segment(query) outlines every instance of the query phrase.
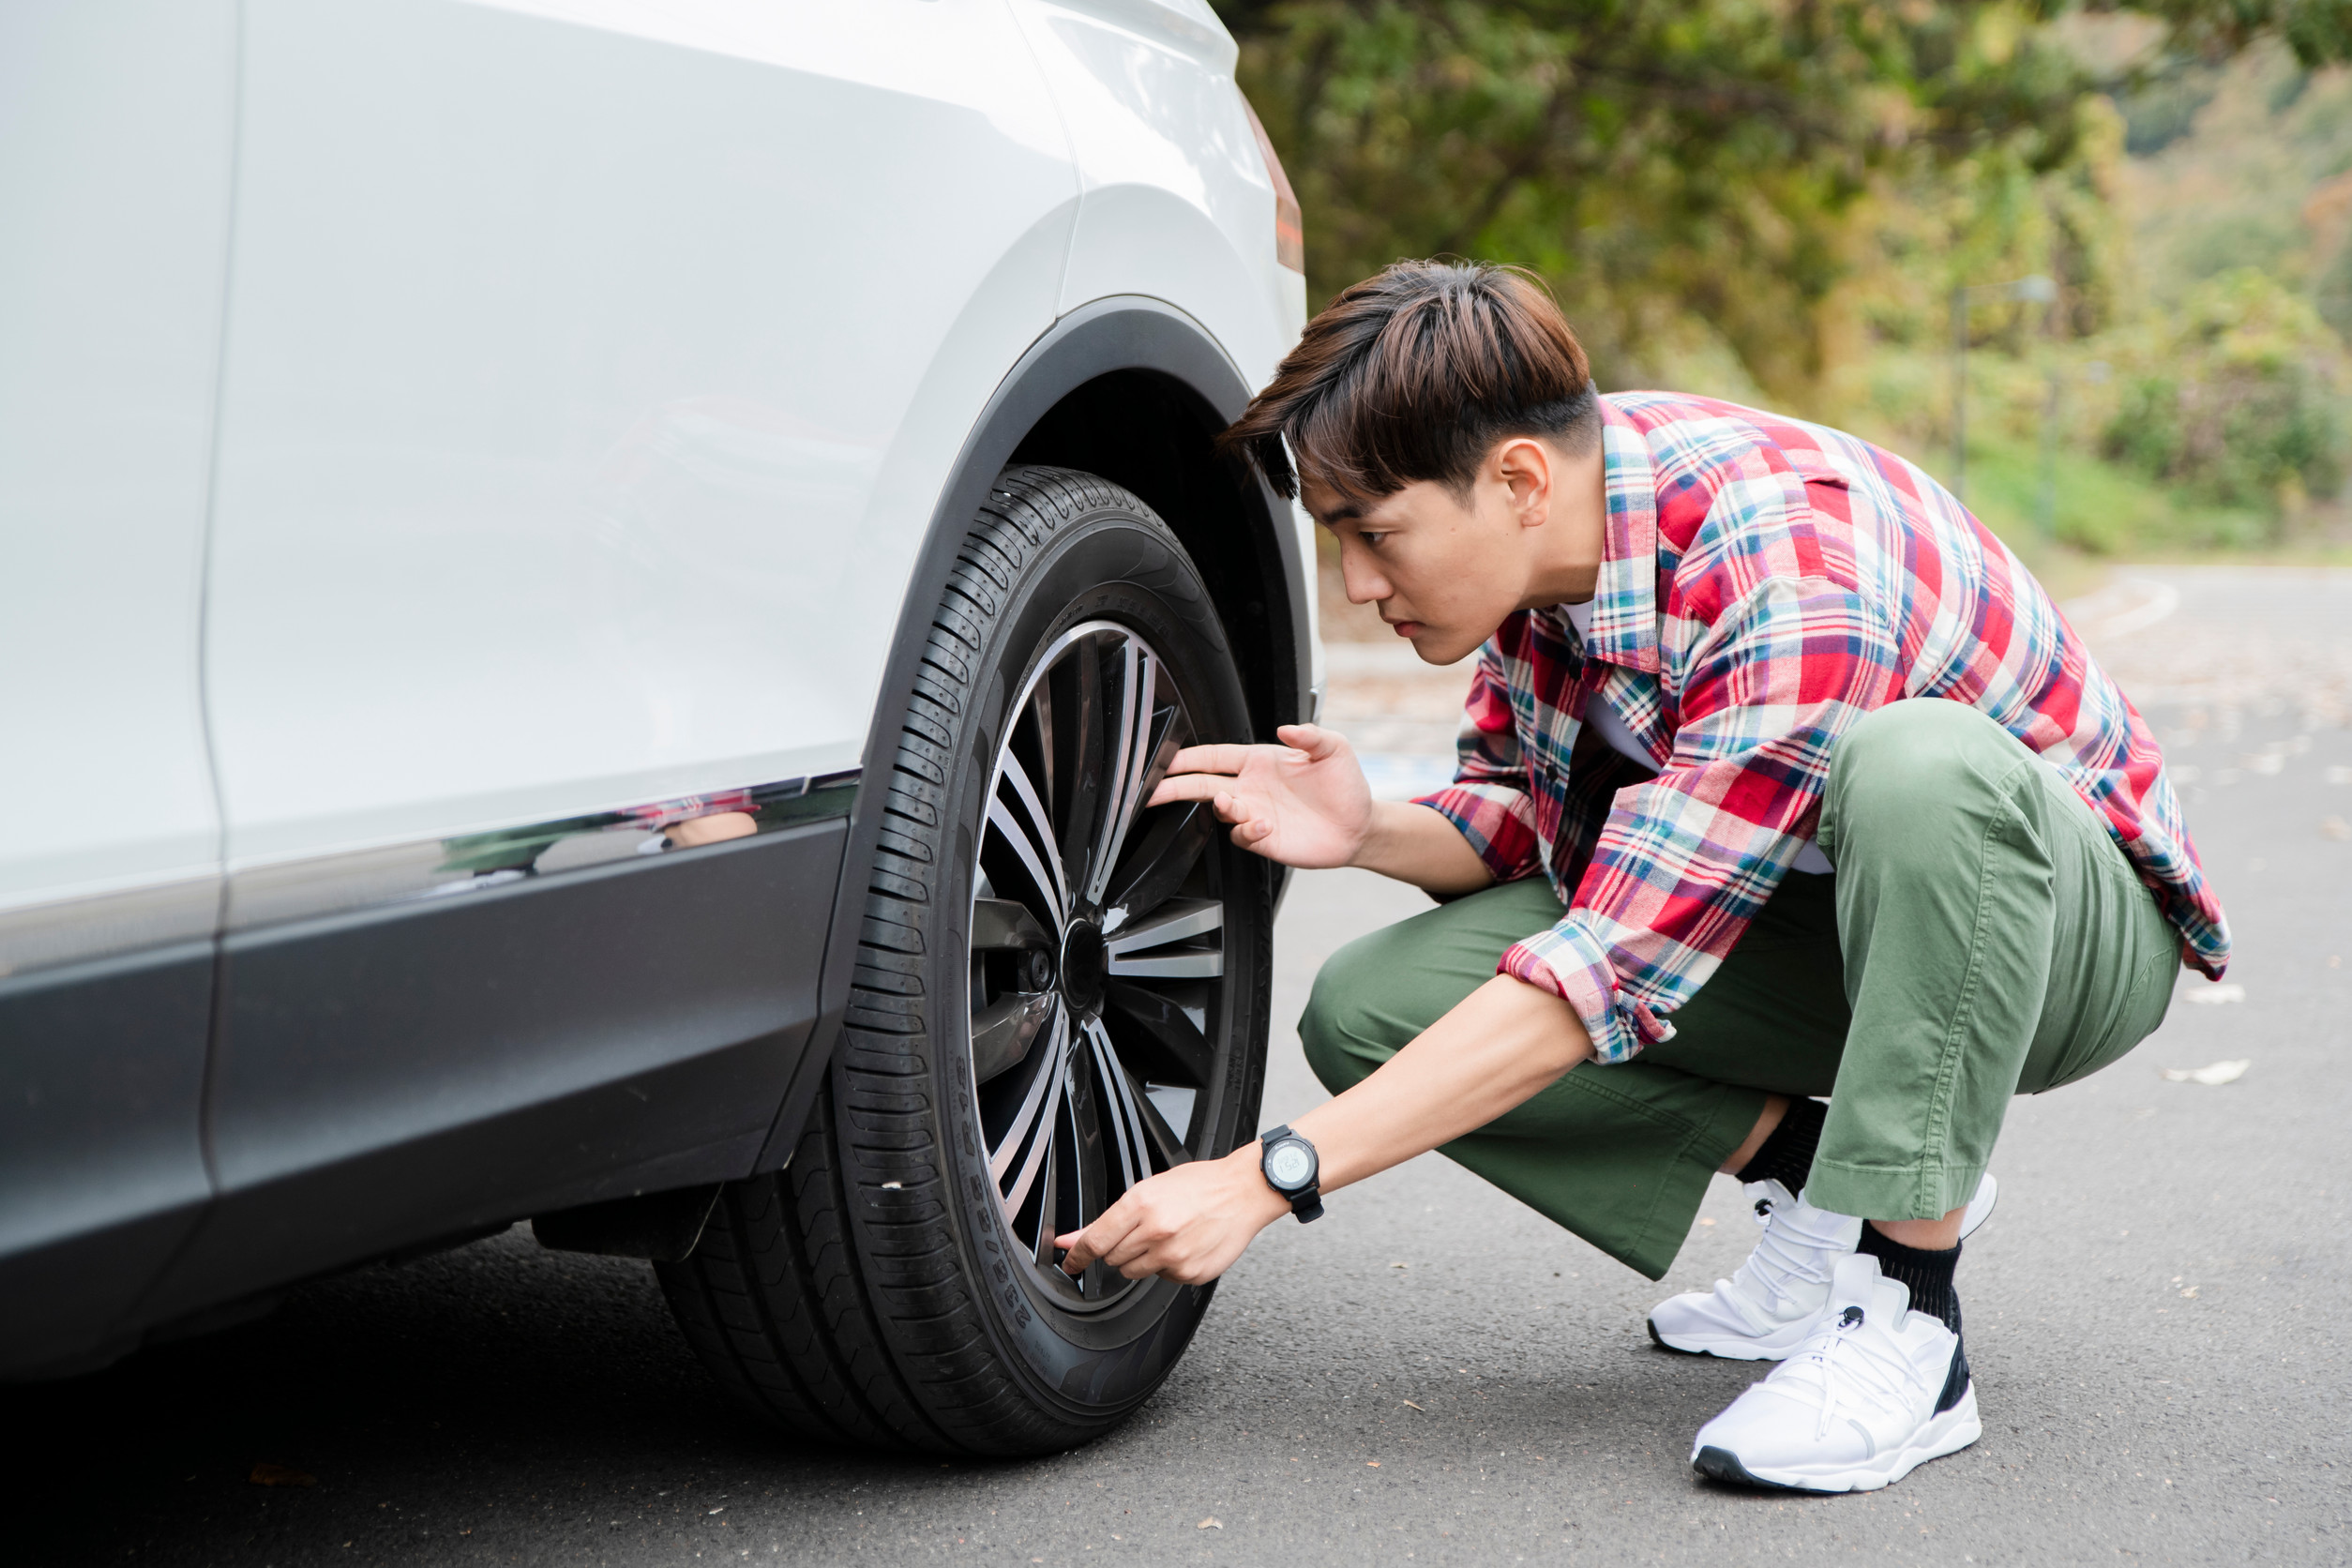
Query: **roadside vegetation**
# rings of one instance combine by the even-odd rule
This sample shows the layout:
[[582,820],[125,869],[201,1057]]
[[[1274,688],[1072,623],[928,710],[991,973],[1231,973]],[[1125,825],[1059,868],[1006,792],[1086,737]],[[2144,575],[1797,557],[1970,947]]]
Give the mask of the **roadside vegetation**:
[[[1962,484],[1969,505],[2058,587],[2118,557],[2352,559],[2352,14],[2325,0],[2182,0],[2134,12],[1956,0],[1215,0],[1243,46],[1242,77],[1297,187],[1305,215],[1311,304],[1400,255],[1459,254],[1524,264],[1547,279],[1585,338],[1605,387],[1660,385],[1751,401],[1847,426]],[[1966,345],[1966,464],[1955,461],[1955,324]]]

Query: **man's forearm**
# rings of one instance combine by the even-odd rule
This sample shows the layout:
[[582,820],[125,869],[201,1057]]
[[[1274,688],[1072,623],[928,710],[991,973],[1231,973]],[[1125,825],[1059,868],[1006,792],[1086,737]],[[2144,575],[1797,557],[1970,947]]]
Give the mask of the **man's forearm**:
[[[1498,976],[1480,988],[1362,1082],[1294,1121],[1293,1126],[1318,1148],[1320,1190],[1336,1190],[1473,1131],[1527,1100],[1593,1054],[1581,1022],[1564,1001],[1514,977]],[[1156,1274],[1196,1285],[1220,1276],[1262,1229],[1284,1215],[1290,1204],[1260,1174],[1261,1146],[1252,1140],[1221,1159],[1186,1163],[1138,1183],[1084,1229],[1059,1237],[1064,1271],[1077,1275],[1099,1259],[1132,1279]]]
[[1593,1054],[1587,1033],[1571,1005],[1547,991],[1507,975],[1499,975],[1474,991],[1364,1080],[1295,1121],[1296,1130],[1315,1143],[1320,1164],[1320,1189],[1329,1192],[1423,1153],[1484,1125],[1526,1101]]
[[1440,812],[1417,803],[1374,802],[1371,826],[1351,864],[1403,881],[1435,894],[1454,895],[1476,891],[1492,883],[1492,874],[1457,827]]

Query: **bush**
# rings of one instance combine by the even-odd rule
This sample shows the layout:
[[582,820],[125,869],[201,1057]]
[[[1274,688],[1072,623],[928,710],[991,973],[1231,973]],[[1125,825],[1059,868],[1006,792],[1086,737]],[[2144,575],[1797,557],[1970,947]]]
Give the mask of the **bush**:
[[2334,496],[2344,481],[2347,452],[2346,366],[2344,346],[2308,301],[2259,270],[2239,267],[2201,283],[2132,359],[2116,411],[2102,438],[2107,455],[2154,478],[2179,483],[2198,498],[2224,506],[2263,506],[2285,519],[2309,497]]

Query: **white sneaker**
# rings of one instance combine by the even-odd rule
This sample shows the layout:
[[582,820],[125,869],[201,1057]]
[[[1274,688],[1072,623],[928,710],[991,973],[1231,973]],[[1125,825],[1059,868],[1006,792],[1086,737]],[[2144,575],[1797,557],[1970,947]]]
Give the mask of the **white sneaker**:
[[1976,1441],[1982,1431],[1974,1391],[1957,1336],[1935,1317],[1908,1310],[1909,1291],[1901,1282],[1882,1278],[1877,1258],[1854,1253],[1840,1260],[1835,1269],[1829,1307],[1799,1349],[1701,1429],[1695,1440],[1691,1463],[1700,1473],[1722,1482],[1816,1492],[1876,1490],[1900,1479],[1922,1462],[1952,1453]]
[[[1852,1254],[1860,1239],[1862,1220],[1813,1207],[1775,1180],[1744,1186],[1764,1232],[1747,1259],[1729,1280],[1719,1280],[1712,1291],[1680,1294],[1657,1305],[1648,1319],[1652,1340],[1670,1350],[1743,1360],[1782,1360],[1802,1345],[1828,1303],[1832,1274],[1840,1259]],[[1987,1171],[1962,1218],[1963,1240],[1985,1221],[1997,1202],[1998,1184]]]

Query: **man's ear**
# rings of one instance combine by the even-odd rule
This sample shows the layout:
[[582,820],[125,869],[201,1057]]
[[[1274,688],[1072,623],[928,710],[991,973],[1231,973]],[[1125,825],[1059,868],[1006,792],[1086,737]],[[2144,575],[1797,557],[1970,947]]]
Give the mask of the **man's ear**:
[[1554,476],[1553,456],[1541,442],[1521,436],[1501,442],[1490,460],[1497,479],[1507,488],[1517,521],[1522,528],[1539,527],[1547,520]]

